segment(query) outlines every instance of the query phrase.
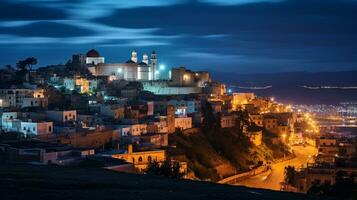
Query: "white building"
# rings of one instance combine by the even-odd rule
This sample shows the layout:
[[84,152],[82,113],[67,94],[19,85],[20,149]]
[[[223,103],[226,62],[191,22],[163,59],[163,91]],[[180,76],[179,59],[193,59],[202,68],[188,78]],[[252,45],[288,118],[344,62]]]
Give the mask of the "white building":
[[37,89],[15,88],[10,88],[8,89],[0,89],[0,107],[14,107],[19,108],[28,107],[43,106],[43,107],[47,105],[47,98],[44,97],[44,90],[42,89]]
[[124,112],[125,110],[123,106],[119,105],[107,105],[101,104],[100,107],[100,111],[101,115],[108,117],[110,117],[116,119],[123,119],[125,114]]
[[179,128],[179,129],[183,130],[187,129],[192,128],[192,118],[190,117],[178,117],[180,118],[175,118],[175,128]]
[[120,134],[120,136],[140,136],[142,134],[146,134],[147,132],[147,124],[134,124],[132,125],[124,125],[120,126],[119,130]]
[[51,122],[34,122],[28,121],[30,122],[21,122],[21,127],[19,131],[25,134],[26,135],[41,135],[52,134],[53,132],[53,123]]
[[[89,66],[88,69],[94,76],[110,76],[112,80],[117,80],[140,81],[144,81],[155,80],[155,71],[157,63],[156,53],[154,51],[151,55],[150,63],[147,53],[143,54],[142,62],[138,62],[137,52],[134,50],[131,54],[131,58],[127,62],[123,63],[104,63],[104,58],[99,56],[98,52],[94,50],[90,50],[87,54],[87,59],[90,59],[91,62],[95,59],[103,58],[103,62],[99,61],[95,64],[93,66]],[[89,64],[91,63],[86,63]]]
[[1,118],[1,130],[6,132],[10,132],[12,131],[16,132],[19,131],[21,125],[21,120],[17,119],[18,117],[18,113],[16,112],[3,112]]
[[48,110],[50,111],[46,111],[47,118],[54,121],[59,122],[76,121],[77,119],[77,114],[76,110],[59,111],[53,110]]
[[96,50],[92,49],[88,51],[86,55],[86,64],[97,65],[103,63],[105,63],[105,58],[100,56],[100,55]]

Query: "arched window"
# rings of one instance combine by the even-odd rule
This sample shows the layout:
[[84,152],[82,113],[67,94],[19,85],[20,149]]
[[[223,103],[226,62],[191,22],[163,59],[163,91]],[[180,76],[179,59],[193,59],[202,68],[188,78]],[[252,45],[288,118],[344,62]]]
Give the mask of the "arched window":
[[151,162],[152,161],[152,157],[150,156],[148,156],[148,162]]
[[132,162],[135,163],[135,158],[132,158]]
[[142,162],[143,161],[141,155],[138,160],[140,162]]

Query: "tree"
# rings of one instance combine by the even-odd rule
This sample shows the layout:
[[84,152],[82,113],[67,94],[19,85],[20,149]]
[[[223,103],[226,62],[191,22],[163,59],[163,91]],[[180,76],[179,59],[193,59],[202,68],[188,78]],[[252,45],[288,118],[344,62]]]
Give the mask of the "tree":
[[155,175],[168,177],[170,178],[174,178],[178,179],[183,177],[184,174],[180,172],[180,165],[178,161],[173,162],[169,160],[165,160],[164,162],[160,163],[156,161],[151,161],[148,165],[147,169],[145,170],[147,174],[151,174]]
[[285,183],[292,185],[295,183],[295,173],[296,175],[295,167],[293,166],[287,166],[286,168],[285,166],[284,175]]
[[203,121],[202,125],[205,130],[209,130],[216,129],[219,125],[220,127],[220,123],[218,123],[218,120],[213,111],[211,104],[207,101],[206,100],[203,104],[203,109],[202,107],[203,113]]
[[340,171],[336,173],[336,180],[335,184],[332,185],[328,184],[313,184],[306,193],[310,194],[319,195],[323,195],[335,197],[341,199],[356,199],[357,197],[357,190],[356,192],[357,185],[354,181],[352,176],[342,171]]
[[24,60],[21,60],[16,63],[17,68],[18,70],[16,74],[18,77],[18,79],[21,79],[23,81],[28,81],[29,77],[28,74],[32,69],[34,67],[32,66],[37,64],[37,59],[33,57],[29,57]]
[[19,62],[16,64],[18,69],[21,71],[25,71],[27,72],[32,70],[33,66],[37,64],[37,59],[33,57],[29,57],[24,60],[17,61]]
[[7,64],[6,66],[5,64],[5,69],[9,71],[13,71],[14,70],[11,65]]

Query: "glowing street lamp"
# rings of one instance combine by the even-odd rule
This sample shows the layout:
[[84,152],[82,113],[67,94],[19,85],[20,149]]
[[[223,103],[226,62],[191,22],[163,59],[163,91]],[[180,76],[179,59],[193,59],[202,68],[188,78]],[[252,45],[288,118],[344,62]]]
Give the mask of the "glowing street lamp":
[[159,69],[163,71],[163,69],[164,71],[166,67],[165,66],[165,65],[161,64],[159,67]]

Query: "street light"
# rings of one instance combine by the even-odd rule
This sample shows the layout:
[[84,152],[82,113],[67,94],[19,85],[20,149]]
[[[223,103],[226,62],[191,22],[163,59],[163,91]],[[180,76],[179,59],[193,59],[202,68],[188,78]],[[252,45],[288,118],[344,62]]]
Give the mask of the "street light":
[[165,66],[165,65],[161,64],[159,67],[159,69],[163,71],[163,69],[164,71],[166,67]]

